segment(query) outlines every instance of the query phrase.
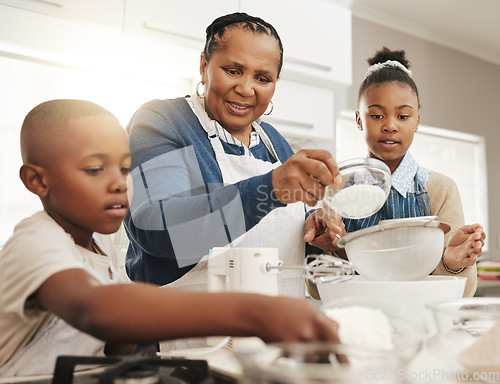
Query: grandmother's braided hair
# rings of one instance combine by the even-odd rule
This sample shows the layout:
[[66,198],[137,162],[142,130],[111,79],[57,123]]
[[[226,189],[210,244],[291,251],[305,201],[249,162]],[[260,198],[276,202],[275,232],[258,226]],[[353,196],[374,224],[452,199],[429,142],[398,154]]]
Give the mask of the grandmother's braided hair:
[[220,41],[228,27],[237,25],[249,29],[254,32],[266,34],[275,38],[278,43],[280,51],[280,61],[278,69],[278,74],[279,76],[283,63],[283,48],[281,40],[277,32],[273,26],[260,18],[252,16],[242,12],[234,13],[222,16],[214,20],[206,29],[206,41],[203,53],[206,61],[209,62],[214,51],[218,49]]
[[[370,72],[365,78],[361,84],[358,93],[358,105],[361,98],[368,88],[373,85],[385,82],[397,82],[409,85],[415,93],[419,101],[419,95],[417,87],[414,81],[407,72],[399,68],[392,66],[382,66],[377,69]],[[367,61],[371,66],[389,61],[397,61],[409,70],[410,64],[406,57],[406,52],[403,50],[391,50],[384,46],[382,49],[376,52],[374,56],[368,59]]]

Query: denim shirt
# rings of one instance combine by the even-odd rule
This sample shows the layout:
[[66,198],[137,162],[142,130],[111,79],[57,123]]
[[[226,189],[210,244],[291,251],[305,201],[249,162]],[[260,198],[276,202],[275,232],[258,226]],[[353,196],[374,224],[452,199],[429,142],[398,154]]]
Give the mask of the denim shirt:
[[426,216],[430,216],[430,204],[427,192],[426,187],[431,171],[418,165],[418,164],[411,154],[407,152],[400,164],[392,175],[392,183],[388,198],[382,208],[377,212],[371,216],[361,219],[343,219],[346,232],[351,232],[378,224],[380,220]]

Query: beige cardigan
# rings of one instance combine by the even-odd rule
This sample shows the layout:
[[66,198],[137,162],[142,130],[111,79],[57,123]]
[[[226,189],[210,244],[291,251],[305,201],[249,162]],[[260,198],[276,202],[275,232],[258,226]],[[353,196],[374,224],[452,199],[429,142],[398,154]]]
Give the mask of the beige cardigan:
[[[442,174],[432,171],[429,177],[426,189],[430,202],[431,215],[437,216],[439,221],[443,222],[450,225],[451,229],[445,236],[445,245],[451,233],[464,225],[464,218],[462,205],[458,189],[456,183],[450,178]],[[441,259],[441,261],[433,272],[432,275],[448,275],[468,278],[464,292],[464,297],[473,297],[477,288],[477,273],[476,266],[469,267],[460,273],[456,274],[451,273],[446,270]],[[313,299],[320,300],[316,285],[306,279],[306,287],[309,294]]]
[[[431,172],[426,188],[430,201],[431,215],[438,215],[438,220],[451,226],[451,230],[445,237],[445,245],[451,233],[464,225],[464,218],[462,205],[458,189],[456,184],[451,178],[436,172]],[[467,268],[459,274],[453,274],[447,271],[441,261],[432,274],[435,275],[449,275],[461,277],[466,277],[467,281],[464,293],[464,297],[473,297],[477,288],[477,270],[475,265]]]

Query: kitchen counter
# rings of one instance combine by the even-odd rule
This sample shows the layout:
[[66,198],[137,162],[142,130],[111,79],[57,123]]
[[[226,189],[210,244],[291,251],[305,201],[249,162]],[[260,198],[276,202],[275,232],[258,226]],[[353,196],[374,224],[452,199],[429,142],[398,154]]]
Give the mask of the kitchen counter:
[[423,348],[409,364],[407,372],[410,383],[462,383],[465,381],[469,383],[483,383],[473,378],[474,374],[466,371],[458,362],[453,360],[444,350],[440,344],[437,336],[432,336],[426,342]]
[[[409,384],[424,383],[441,383],[456,384],[465,382],[472,383],[484,383],[480,378],[486,378],[478,372],[468,372],[443,349],[435,332],[430,330],[429,336],[423,347],[411,362],[404,368],[395,371],[366,372],[366,378],[361,382],[370,383],[405,383]],[[235,353],[226,347],[218,349],[213,348],[202,348],[194,353],[193,358],[207,360],[213,377],[216,383],[243,383],[243,368]],[[314,305],[320,307],[322,302],[306,298]],[[490,379],[489,383],[500,383],[500,373],[495,381]],[[500,283],[490,284],[495,287],[499,287]],[[189,357],[189,353],[183,356]]]
[[[397,372],[393,371],[366,371],[366,383],[441,383],[454,384],[466,382],[472,384],[485,382],[476,380],[473,374],[466,371],[462,368],[447,355],[439,344],[439,341],[436,336],[431,336],[422,349],[406,368],[399,369]],[[238,383],[243,382],[243,374],[241,364],[234,353],[226,349],[221,349],[200,357],[207,360],[214,377],[218,383]]]
[[499,297],[500,295],[500,280],[486,280],[478,279],[477,284],[477,290],[475,296],[484,297],[488,296],[492,296]]

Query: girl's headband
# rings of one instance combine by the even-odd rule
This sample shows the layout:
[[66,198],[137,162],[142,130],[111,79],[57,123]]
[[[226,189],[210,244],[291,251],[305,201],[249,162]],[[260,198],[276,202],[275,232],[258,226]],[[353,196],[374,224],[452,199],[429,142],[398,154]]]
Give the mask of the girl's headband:
[[367,73],[366,71],[365,78],[366,78],[372,73],[384,68],[397,68],[401,70],[407,74],[411,79],[412,75],[412,72],[402,64],[400,62],[393,60],[387,60],[386,62],[380,63],[376,63],[369,67]]

